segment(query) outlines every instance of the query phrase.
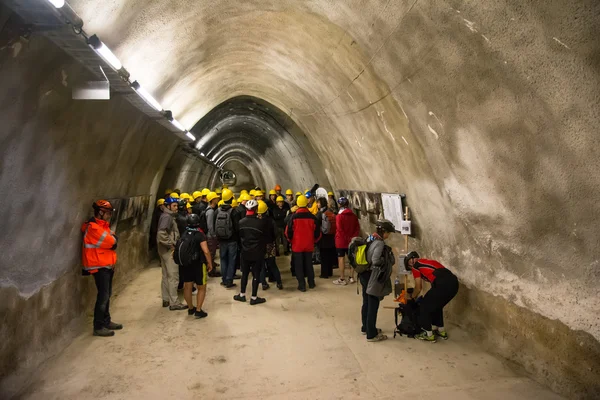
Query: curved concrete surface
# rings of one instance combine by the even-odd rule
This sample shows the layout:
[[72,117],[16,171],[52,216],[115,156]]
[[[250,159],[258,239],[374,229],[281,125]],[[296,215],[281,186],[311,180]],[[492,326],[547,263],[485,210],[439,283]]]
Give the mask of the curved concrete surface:
[[[538,380],[558,391],[592,399],[600,390],[600,313],[598,232],[600,187],[598,130],[600,103],[600,3],[594,0],[544,2],[441,0],[386,1],[346,0],[212,2],[120,0],[74,0],[70,3],[85,22],[86,31],[100,35],[139,80],[198,137],[198,149],[258,185],[269,187],[278,183],[300,191],[316,182],[339,190],[406,193],[417,233],[410,246],[447,264],[463,281],[463,289],[449,312],[491,351],[522,364]],[[1,198],[2,242],[1,292],[6,298],[1,336],[16,339],[2,344],[3,374],[47,356],[64,325],[82,313],[90,290],[77,276],[78,227],[95,197],[131,199],[141,196],[150,203],[168,186],[191,190],[216,182],[216,171],[195,154],[192,146],[181,144],[118,97],[108,102],[71,102],[70,87],[86,78],[85,70],[35,33],[26,40],[4,29],[1,48],[2,118],[2,191],[15,196]],[[118,250],[126,272],[145,264],[149,216],[118,223],[132,241]],[[36,313],[36,324],[23,317],[23,310]]]

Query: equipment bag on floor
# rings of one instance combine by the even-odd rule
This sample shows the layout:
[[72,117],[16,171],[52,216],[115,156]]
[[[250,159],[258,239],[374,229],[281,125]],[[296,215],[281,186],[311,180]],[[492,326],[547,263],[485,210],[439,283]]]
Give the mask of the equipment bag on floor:
[[[394,332],[394,337],[398,334],[407,336],[412,338],[417,334],[421,332],[421,329],[418,322],[419,312],[419,304],[415,301],[408,301],[408,304],[399,304],[395,311],[395,318],[396,328]],[[401,317],[400,323],[398,323],[399,314]]]

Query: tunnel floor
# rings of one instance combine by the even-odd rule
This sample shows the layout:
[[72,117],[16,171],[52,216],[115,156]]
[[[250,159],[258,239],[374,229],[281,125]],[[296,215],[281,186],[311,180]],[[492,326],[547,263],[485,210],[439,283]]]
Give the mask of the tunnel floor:
[[[468,333],[455,326],[449,325],[450,340],[433,344],[419,342],[405,337],[393,339],[393,310],[380,308],[378,324],[391,339],[380,343],[368,343],[360,333],[360,299],[354,287],[336,287],[328,280],[317,280],[317,289],[303,294],[295,290],[295,281],[289,271],[289,257],[280,257],[277,262],[283,273],[285,290],[272,289],[259,293],[268,299],[266,304],[253,306],[232,301],[235,290],[227,290],[218,285],[218,278],[210,278],[205,308],[210,317],[198,321],[183,311],[170,311],[160,306],[160,268],[155,264],[144,271],[111,300],[111,315],[126,327],[112,338],[92,337],[91,330],[81,333],[66,350],[43,365],[23,398],[34,399],[115,399],[138,398],[181,399],[204,397],[210,399],[251,398],[274,399],[395,399],[410,396],[451,399],[558,399],[562,398],[518,372],[514,366],[485,352],[469,340]],[[391,295],[381,305],[392,306]]]

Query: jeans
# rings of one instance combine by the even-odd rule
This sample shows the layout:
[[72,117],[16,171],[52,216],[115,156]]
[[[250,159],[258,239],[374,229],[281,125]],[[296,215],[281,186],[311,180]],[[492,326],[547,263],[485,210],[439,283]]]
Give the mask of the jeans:
[[251,261],[243,260],[241,265],[242,275],[240,285],[240,293],[245,294],[248,281],[249,274],[251,271],[253,275],[252,286],[252,296],[256,298],[257,294],[259,285],[259,280],[263,263],[263,261]]
[[420,304],[419,323],[422,329],[428,331],[432,331],[432,324],[440,327],[444,327],[443,312],[443,307],[455,297],[458,291],[459,285],[457,277],[446,269],[439,269],[434,272],[435,278],[430,289],[425,295]]
[[312,264],[312,252],[292,252],[292,260],[296,274],[296,277],[298,281],[298,289],[306,289],[305,277],[308,281],[309,286],[315,286],[315,281],[314,268]]
[[229,283],[233,282],[233,278],[235,271],[235,266],[237,254],[238,245],[236,241],[219,241],[220,253],[221,268],[222,280],[223,283]]
[[112,282],[114,274],[114,269],[101,268],[95,273],[93,275],[97,289],[97,297],[94,312],[93,328],[97,330],[106,327],[110,324],[111,320],[109,309],[110,303],[110,297],[112,293]]
[[270,274],[278,285],[282,283],[281,275],[278,267],[276,263],[276,257],[271,257],[266,259],[265,259],[263,267],[260,274],[260,280],[263,284],[266,283],[266,276],[267,278],[266,270],[268,269]]
[[362,273],[358,276],[362,287],[362,296],[363,302],[361,310],[362,324],[361,331],[367,333],[367,339],[371,339],[377,336],[377,330],[376,326],[378,310],[380,302],[378,297],[367,294],[366,290],[371,276],[371,271],[367,271]]

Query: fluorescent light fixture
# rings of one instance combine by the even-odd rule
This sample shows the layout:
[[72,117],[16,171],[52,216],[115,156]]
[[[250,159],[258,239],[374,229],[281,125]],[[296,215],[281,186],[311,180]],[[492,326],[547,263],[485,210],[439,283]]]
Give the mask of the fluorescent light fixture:
[[56,8],[62,8],[64,6],[65,2],[64,0],[47,0]]
[[200,153],[202,157],[205,157],[205,154],[201,152],[202,153]]
[[186,130],[180,122],[173,118],[170,121],[175,127],[182,131],[186,131]]
[[196,139],[195,136],[191,133],[190,132],[186,132],[186,136],[189,138],[193,141],[197,140]]
[[137,81],[134,81],[131,85],[134,90],[150,105],[156,110],[158,111],[162,111],[163,109],[159,102],[142,87],[141,86]]
[[96,35],[92,35],[88,40],[89,45],[114,69],[117,71],[123,67],[121,63],[117,57],[112,52]]

